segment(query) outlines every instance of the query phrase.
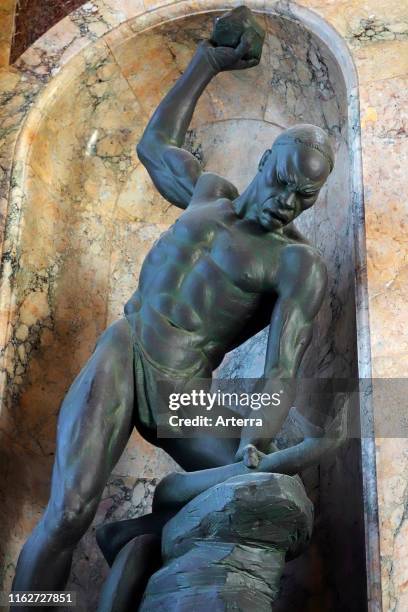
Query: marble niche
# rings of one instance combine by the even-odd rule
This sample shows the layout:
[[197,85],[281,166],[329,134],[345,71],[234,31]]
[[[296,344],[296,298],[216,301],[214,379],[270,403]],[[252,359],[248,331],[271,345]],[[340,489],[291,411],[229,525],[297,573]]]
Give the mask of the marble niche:
[[[47,501],[59,405],[69,385],[90,354],[99,334],[122,314],[123,306],[136,285],[141,264],[151,244],[180,214],[157,194],[135,154],[135,146],[152,111],[186,66],[198,41],[209,33],[214,12],[202,8],[176,11],[171,20],[164,13],[128,21],[78,53],[48,84],[30,112],[17,144],[5,248],[8,255],[9,284],[4,299],[9,301],[6,341],[6,367],[1,381],[4,389],[3,428],[9,441],[2,465],[7,487],[15,493],[4,500],[5,559],[4,588],[9,587],[19,549],[39,517]],[[260,156],[282,129],[302,121],[317,124],[329,132],[336,151],[336,166],[317,204],[300,219],[298,226],[321,252],[329,268],[329,288],[303,368],[304,377],[352,377],[357,375],[356,305],[354,285],[355,254],[353,224],[350,82],[330,49],[331,30],[319,36],[319,26],[307,27],[289,5],[266,12],[260,7],[258,16],[268,33],[260,66],[249,71],[221,74],[211,84],[199,102],[185,146],[202,161],[204,167],[229,177],[241,190],[253,176]],[[309,493],[315,504],[317,518],[313,543],[306,555],[289,564],[283,583],[282,610],[361,610],[366,597],[365,582],[363,503],[360,441],[352,439],[332,462],[307,475]],[[138,516],[148,511],[156,480],[178,467],[161,451],[150,446],[135,432],[109,481],[93,525],[110,520]],[[107,568],[95,545],[93,526],[76,550],[69,587],[78,591],[81,611],[95,609],[98,590]],[[266,331],[245,347],[227,356],[218,376],[257,376],[262,371]]]

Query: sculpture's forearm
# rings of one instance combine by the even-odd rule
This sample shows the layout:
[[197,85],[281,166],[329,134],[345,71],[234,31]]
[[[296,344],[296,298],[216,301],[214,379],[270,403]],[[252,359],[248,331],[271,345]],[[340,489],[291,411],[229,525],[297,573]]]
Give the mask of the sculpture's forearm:
[[163,143],[181,147],[184,141],[195,107],[200,96],[216,72],[208,60],[206,54],[199,47],[186,70],[162,101],[156,110],[147,126],[138,148],[149,147],[149,145]]
[[[285,310],[285,304],[278,305],[274,319],[271,324],[264,370],[264,379],[261,386],[263,392],[275,393],[280,392],[280,405],[263,410],[263,424],[262,437],[273,439],[281,428],[296,398],[296,377],[304,354],[310,343],[312,327],[310,323],[304,321],[300,312],[296,309]],[[242,436],[241,447],[245,444],[245,435]]]
[[153,509],[164,508],[176,508],[180,507],[204,491],[232,477],[247,474],[254,471],[261,472],[280,473],[290,475],[294,475],[309,466],[318,463],[322,456],[339,445],[341,438],[319,437],[321,438],[307,438],[298,445],[269,454],[262,458],[256,470],[246,467],[242,461],[229,465],[193,472],[171,474],[162,480],[156,489],[153,505]]
[[[280,430],[295,399],[296,395],[295,381],[304,355],[311,341],[313,321],[319,310],[325,286],[325,281],[318,278],[315,284],[303,282],[305,287],[306,299],[299,290],[299,296],[284,295],[279,298],[275,306],[270,327],[264,371],[263,391],[273,393],[280,392],[280,404],[271,410],[264,410],[262,437],[273,439]],[[248,442],[252,442],[251,433],[244,430],[238,454]],[[286,288],[282,282],[284,293],[291,289],[291,285],[302,287],[302,278],[297,285],[292,281]]]
[[274,439],[281,428],[295,400],[296,394],[296,377],[300,363],[311,338],[311,323],[305,320],[302,311],[294,305],[292,300],[280,299],[277,304],[271,322],[264,371],[264,378],[260,380],[255,390],[271,395],[279,393],[280,401],[278,405],[263,407],[257,411],[256,416],[262,419],[262,431],[255,427],[244,427],[241,434],[241,439],[236,458],[241,458],[245,447],[250,443],[263,448],[266,442]]
[[320,438],[306,438],[300,443],[296,445],[268,455],[262,458],[256,471],[276,473],[281,473],[289,475],[294,475],[314,464],[318,463],[323,455],[337,446],[339,441],[335,438],[324,437]]

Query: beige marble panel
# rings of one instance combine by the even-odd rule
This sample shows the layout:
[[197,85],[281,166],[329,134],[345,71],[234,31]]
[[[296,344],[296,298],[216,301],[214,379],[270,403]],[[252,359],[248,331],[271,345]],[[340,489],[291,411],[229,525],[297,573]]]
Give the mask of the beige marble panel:
[[46,81],[51,76],[55,74],[83,49],[125,21],[135,17],[145,11],[143,0],[101,0],[97,2],[88,2],[81,6],[52,27],[22,54],[14,65],[24,72],[34,74]]
[[[407,609],[408,593],[408,585],[407,581],[408,571],[407,554],[408,522],[405,514],[408,496],[408,460],[408,444],[406,438],[377,438],[378,472],[381,540],[383,607],[384,611],[403,612]],[[392,368],[398,360],[398,356],[394,355],[391,362]],[[387,367],[384,371],[384,376],[390,376]],[[399,358],[406,359],[406,353]]]
[[[271,147],[272,143],[282,129],[275,125],[261,120],[241,118],[242,119],[230,119],[210,124],[204,124],[195,130],[191,142],[192,148],[200,151],[204,164],[205,170],[218,173],[228,178],[240,191],[244,190],[256,174],[258,163],[265,150]],[[248,134],[252,135],[243,147],[243,138]]]
[[[115,205],[130,169],[135,164],[134,143],[140,135],[142,127],[138,103],[106,47],[84,51],[82,72],[77,79],[61,85],[63,94],[57,102],[42,109],[38,132],[27,135],[28,167],[19,175],[24,189],[21,198],[19,238],[21,242],[14,274],[17,290],[13,293],[18,313],[15,323],[15,337],[11,342],[19,357],[15,368],[28,367],[23,373],[15,371],[14,386],[27,375],[30,381],[23,392],[20,404],[22,410],[34,415],[37,411],[54,415],[62,393],[92,349],[96,338],[106,325],[107,297],[110,281],[110,263]],[[44,419],[39,417],[40,431],[35,434],[28,415],[21,423],[27,423],[24,435],[35,444],[51,444],[56,418]],[[28,357],[33,346],[41,347],[41,352]],[[49,387],[55,390],[55,395],[45,390]],[[39,383],[46,377],[47,386]],[[45,427],[44,438],[41,427]]]
[[[368,83],[361,88],[361,117],[363,132],[363,150],[365,185],[366,217],[371,336],[374,376],[381,378],[407,377],[408,337],[407,325],[408,279],[408,189],[406,179],[406,168],[408,160],[408,145],[406,137],[408,122],[408,77],[382,80],[380,85],[376,82]],[[402,612],[407,608],[408,596],[407,535],[408,525],[405,514],[407,499],[408,465],[408,441],[404,438],[377,438],[377,467],[382,569],[383,607],[385,611]],[[383,411],[393,409],[379,402]]]
[[9,62],[11,42],[13,33],[14,19],[16,0],[2,0],[0,7],[0,68],[8,66]]
[[[154,109],[156,101],[160,95],[160,92],[170,87],[180,75],[180,69],[174,64],[171,50],[165,36],[155,32],[147,36],[143,36],[130,39],[122,45],[113,47],[112,51],[123,73],[141,104],[146,115],[150,116]],[[149,88],[144,87],[149,80]],[[152,75],[152,65],[155,69]]]
[[407,37],[408,25],[407,11],[404,3],[392,2],[385,0],[379,2],[356,0],[338,2],[334,0],[301,0],[299,4],[312,9],[326,19],[341,35],[345,37],[352,48],[376,42],[398,40]]
[[[55,89],[54,96],[49,100],[52,105],[58,95],[58,103],[45,113],[40,135],[35,135],[31,146],[29,163],[35,172],[49,185],[57,186],[60,192],[77,194],[80,188],[82,200],[94,202],[96,198],[100,198],[104,213],[113,206],[116,196],[113,175],[117,172],[123,177],[131,164],[133,144],[142,132],[143,122],[139,105],[128,85],[105,46],[96,47],[85,49],[82,58],[83,77],[61,82]],[[64,95],[60,96],[60,87],[64,88]],[[95,178],[99,173],[101,177],[95,184]]]
[[[374,354],[374,369],[377,357],[382,357],[390,353],[404,353],[408,356],[408,335],[406,323],[406,305],[408,298],[408,190],[406,182],[406,169],[408,161],[408,145],[406,137],[408,122],[407,102],[408,78],[385,80],[380,88],[374,83],[361,88],[361,111],[363,131],[364,175],[366,180],[365,195],[367,217],[366,222],[368,257],[368,273],[370,297],[370,317],[372,346]],[[401,362],[394,371],[394,376],[406,376],[406,363]]]
[[408,39],[394,42],[380,42],[357,48],[354,52],[354,59],[358,71],[360,84],[368,83],[406,75],[408,72]]
[[[135,37],[132,29],[126,32],[129,37],[124,40],[120,33],[113,33],[105,38],[120,68],[140,103],[147,121],[154,110],[160,97],[170,88],[185,69],[194,51],[197,41],[202,38],[201,30],[203,23],[202,18],[195,18],[182,25],[172,24],[170,31],[168,26],[159,27],[151,32]],[[206,92],[200,100],[194,115],[201,121],[211,120],[214,116],[214,104]],[[154,66],[153,73],[150,66]]]
[[53,26],[45,35],[41,37],[19,57],[15,63],[16,67],[25,72],[29,72],[41,78],[46,79],[50,74],[57,71],[56,66],[57,63],[61,65],[65,63],[75,56],[83,48],[90,42],[82,36],[78,25],[66,17],[64,20],[64,27],[62,28],[60,22]]
[[92,3],[98,11],[98,15],[110,26],[110,29],[119,25],[145,12],[146,8],[144,0],[101,0],[100,2]]
[[[11,170],[17,135],[31,105],[35,99],[41,87],[41,83],[35,78],[30,75],[23,75],[15,70],[0,69],[0,196],[0,247],[2,248],[8,216],[8,199],[10,187]],[[1,327],[0,337],[5,329]]]
[[[204,2],[201,0],[194,0],[196,1],[188,4],[189,12],[209,10],[216,9],[214,10],[219,10],[220,6],[226,10],[231,7],[242,5],[242,0],[234,0],[226,2],[219,2],[219,0],[205,0]],[[143,0],[147,10],[152,10],[161,8],[164,9],[170,13],[171,9],[176,5],[186,5],[187,3],[182,0]],[[248,0],[245,4],[253,9],[264,9],[265,7],[266,0]]]

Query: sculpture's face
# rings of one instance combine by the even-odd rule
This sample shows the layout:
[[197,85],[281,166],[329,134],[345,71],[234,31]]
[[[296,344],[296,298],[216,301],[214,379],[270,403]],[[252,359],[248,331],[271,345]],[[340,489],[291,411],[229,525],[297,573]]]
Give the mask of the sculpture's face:
[[271,231],[281,228],[294,220],[300,213],[309,208],[315,203],[319,192],[331,171],[328,160],[318,151],[300,144],[290,143],[273,147],[271,151],[266,151],[260,163],[260,170],[256,178],[257,202],[256,218],[265,230]]

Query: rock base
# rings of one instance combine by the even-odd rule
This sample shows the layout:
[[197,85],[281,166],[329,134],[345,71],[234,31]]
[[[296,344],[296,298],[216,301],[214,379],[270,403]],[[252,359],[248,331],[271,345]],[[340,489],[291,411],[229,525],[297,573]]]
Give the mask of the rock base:
[[313,523],[313,507],[299,478],[276,474],[255,473],[233,478],[204,492],[184,507],[166,526],[163,533],[162,548],[165,565],[149,579],[140,610],[144,612],[163,611],[169,612],[241,610],[245,611],[270,612],[272,603],[278,598],[280,582],[286,558],[297,556],[309,542]]

